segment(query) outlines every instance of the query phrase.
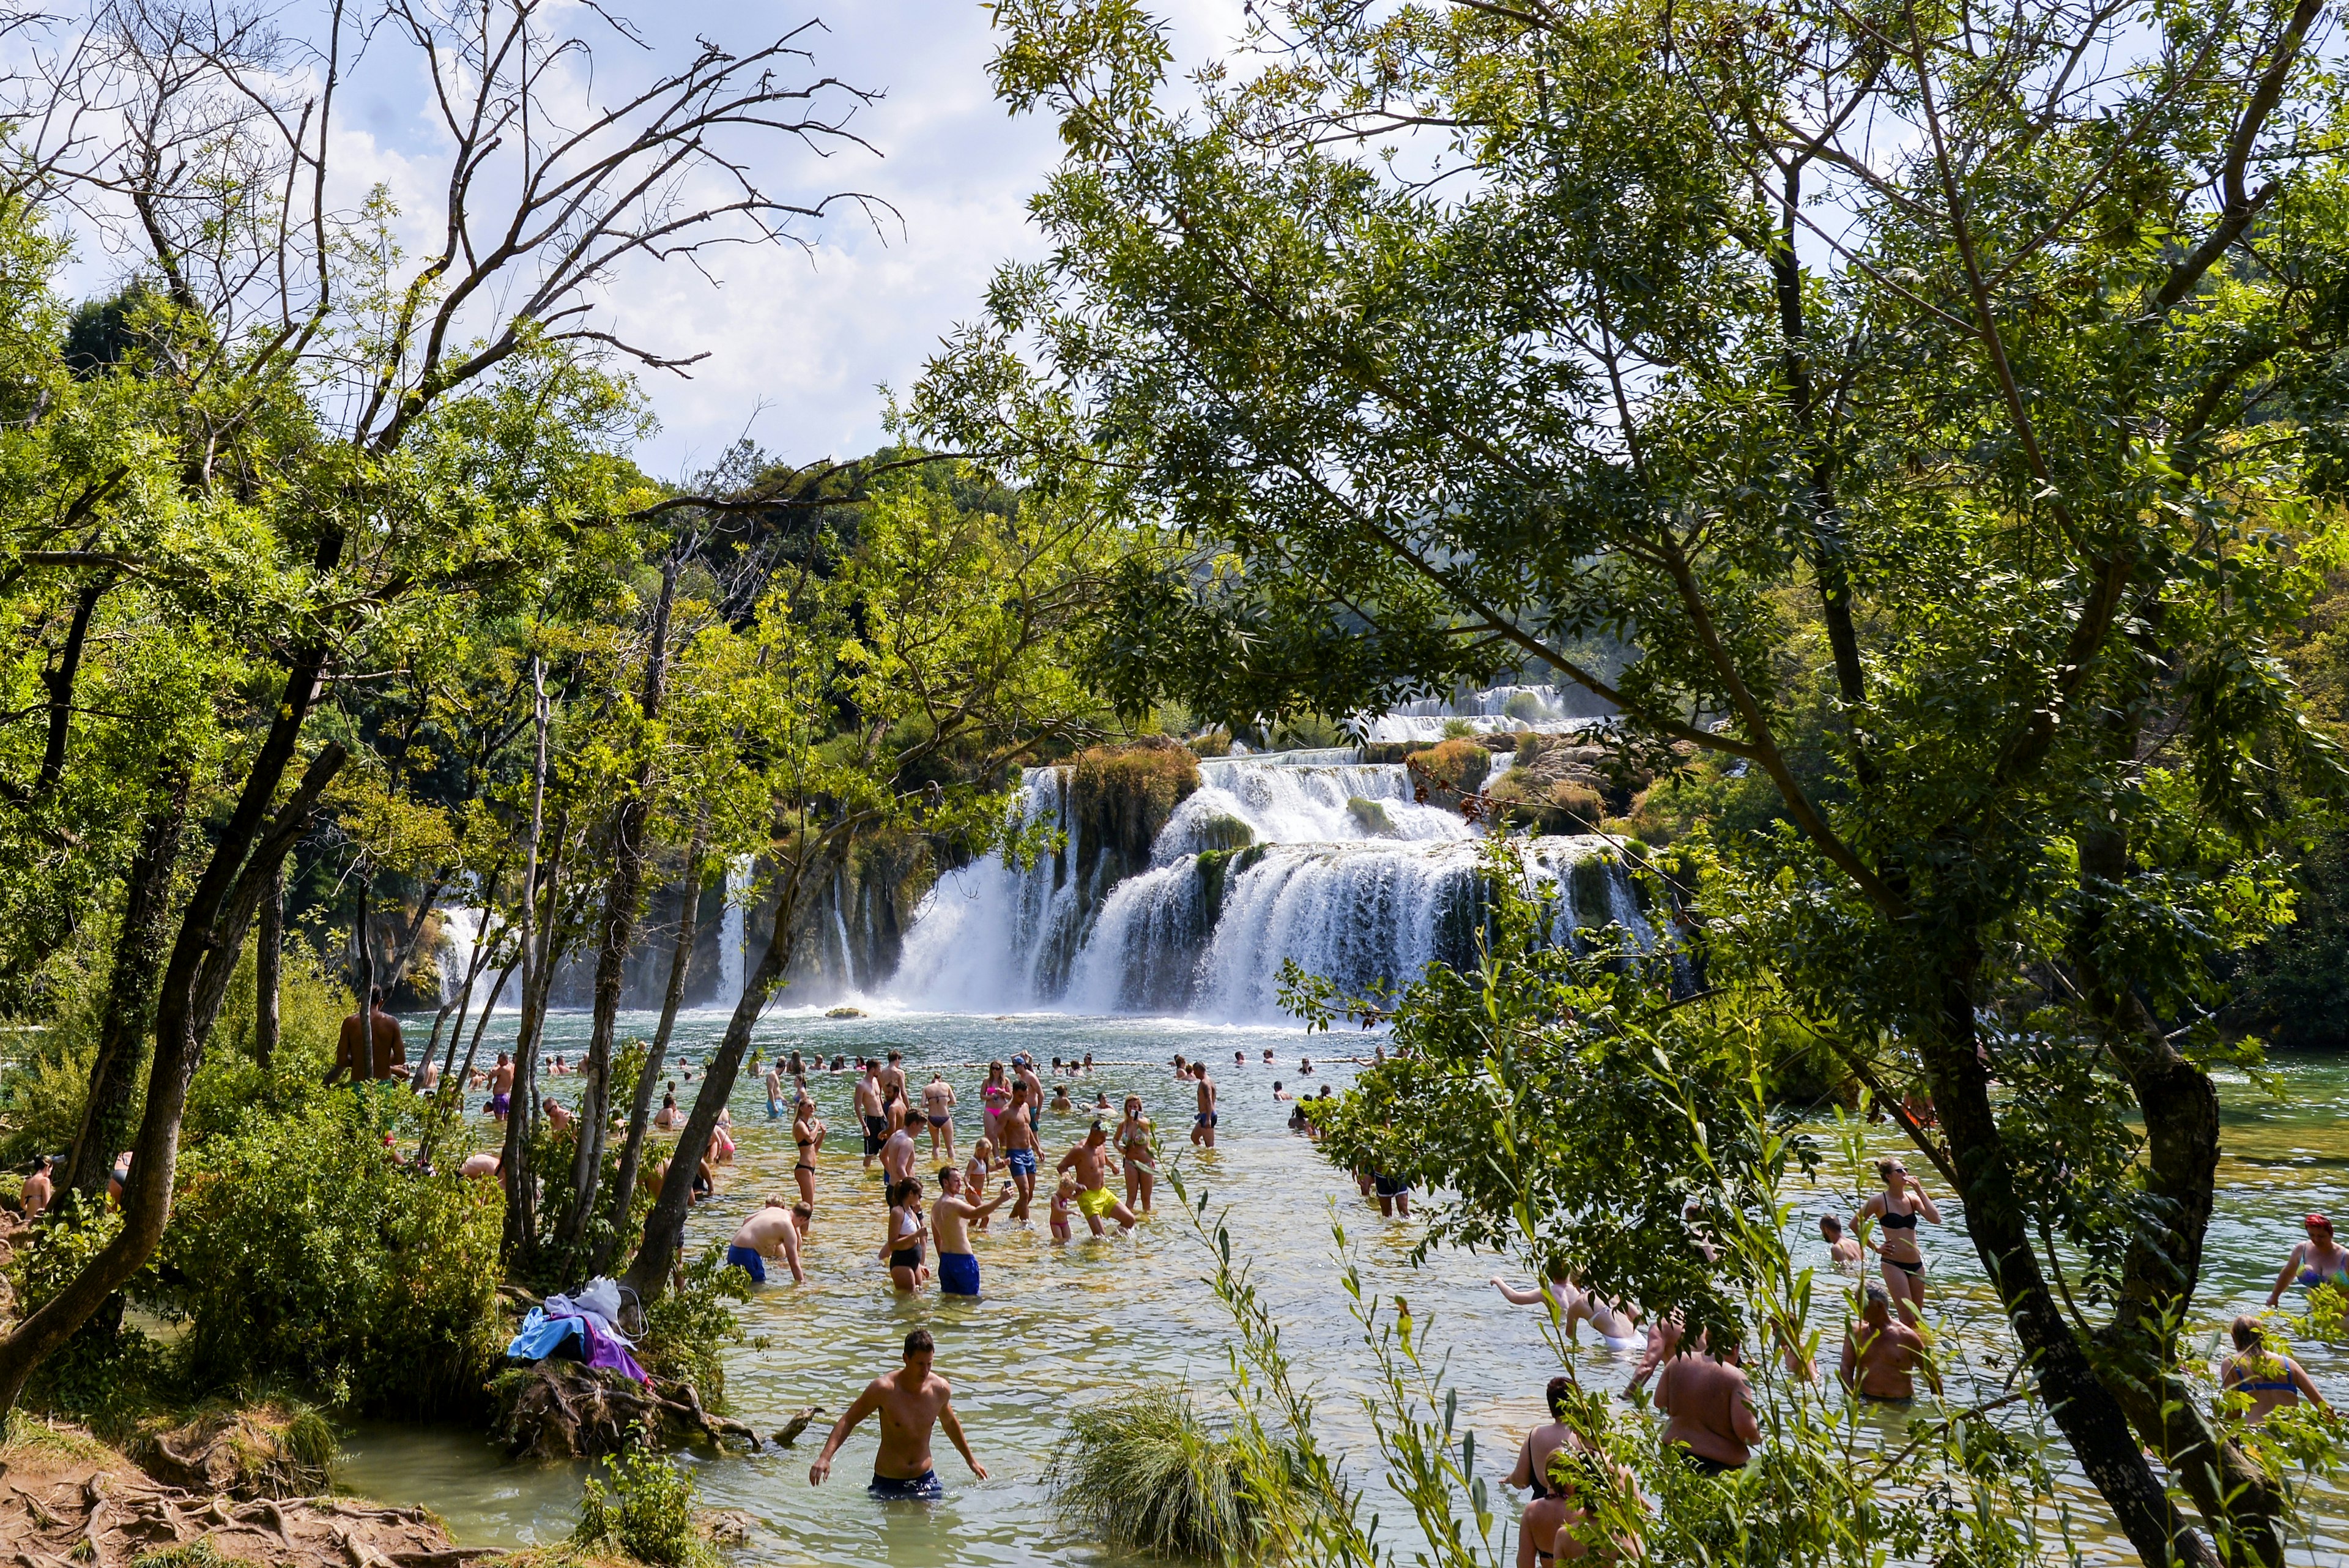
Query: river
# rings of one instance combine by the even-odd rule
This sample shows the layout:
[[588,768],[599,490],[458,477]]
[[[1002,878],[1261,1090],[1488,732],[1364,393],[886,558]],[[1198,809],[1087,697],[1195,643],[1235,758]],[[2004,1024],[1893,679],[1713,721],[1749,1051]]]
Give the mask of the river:
[[[1040,1210],[1033,1228],[997,1221],[977,1242],[987,1293],[978,1303],[896,1298],[874,1253],[884,1212],[877,1175],[862,1173],[849,1073],[809,1079],[833,1135],[821,1161],[818,1218],[800,1288],[779,1268],[743,1315],[762,1345],[738,1346],[729,1365],[736,1413],[764,1432],[806,1404],[837,1414],[873,1374],[894,1367],[905,1332],[927,1326],[988,1481],[975,1482],[940,1437],[944,1503],[877,1505],[862,1488],[875,1442],[871,1424],[849,1443],[824,1487],[807,1482],[822,1420],[791,1451],[688,1455],[707,1506],[744,1510],[763,1524],[740,1561],[762,1563],[1092,1563],[1119,1560],[1058,1519],[1041,1483],[1066,1410],[1146,1378],[1185,1378],[1210,1395],[1226,1382],[1229,1320],[1206,1283],[1208,1259],[1162,1184],[1160,1215],[1130,1237],[1051,1245]],[[900,1049],[916,1084],[942,1063],[959,1096],[958,1148],[975,1136],[983,1063],[1024,1049],[1042,1062],[1093,1054],[1097,1070],[1076,1085],[1084,1100],[1138,1092],[1193,1185],[1228,1210],[1236,1252],[1249,1256],[1295,1364],[1319,1392],[1324,1440],[1353,1456],[1352,1474],[1367,1481],[1376,1453],[1359,1400],[1373,1369],[1335,1272],[1337,1219],[1371,1289],[1407,1293],[1421,1333],[1449,1353],[1464,1422],[1505,1466],[1556,1368],[1530,1308],[1510,1308],[1486,1282],[1504,1261],[1444,1252],[1410,1268],[1419,1221],[1383,1219],[1286,1123],[1272,1084],[1344,1086],[1354,1068],[1319,1055],[1352,1039],[1175,1020],[885,1013],[854,1020],[778,1009],[759,1028],[759,1049],[850,1056]],[[2305,1210],[2349,1207],[2349,1058],[2297,1056],[2274,1065],[2279,1098],[2238,1077],[2226,1082],[2225,1158],[2200,1308],[2208,1327],[2260,1304]],[[358,1494],[435,1510],[466,1545],[511,1545],[556,1541],[569,1532],[585,1467],[508,1462],[476,1435],[365,1423],[351,1433],[337,1482]],[[762,1192],[792,1189],[789,1123],[767,1121],[761,1089],[747,1072],[731,1103],[740,1155],[688,1232],[693,1250],[725,1237]],[[1962,1211],[1939,1191],[1947,1224],[1926,1232],[1937,1324],[1980,1361],[2005,1339],[1962,1236]],[[1214,1153],[1188,1152],[1192,1095],[1166,1065],[1176,1052],[1215,1063],[1224,1113]],[[2349,1498],[2320,1496],[2293,1548],[2293,1563],[2349,1563]],[[2300,1354],[2328,1398],[2349,1397],[2349,1347],[2305,1345]],[[698,1064],[726,1023],[715,1011],[680,1019],[676,1049]],[[1413,1528],[1408,1509],[1372,1488],[1381,1536],[1407,1548]],[[1825,1184],[1804,1210],[1797,1245],[1816,1251],[1815,1215],[1852,1207]],[[571,1055],[585,1045],[585,1016],[556,1014],[545,1049]],[[1589,1347],[1582,1375],[1620,1386],[1631,1359]],[[1088,1120],[1048,1114],[1042,1139],[1056,1158]],[[2089,1542],[2084,1562],[2134,1562],[2126,1552]],[[620,1033],[649,1033],[651,1018],[628,1015]]]

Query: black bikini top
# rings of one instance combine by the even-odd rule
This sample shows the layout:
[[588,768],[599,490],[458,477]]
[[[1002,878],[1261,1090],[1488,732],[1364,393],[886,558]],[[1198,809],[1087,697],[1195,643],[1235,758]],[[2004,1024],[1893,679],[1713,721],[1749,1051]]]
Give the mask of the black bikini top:
[[1914,1212],[1902,1214],[1888,1210],[1882,1216],[1883,1226],[1888,1230],[1894,1229],[1915,1230],[1918,1224],[1918,1217]]

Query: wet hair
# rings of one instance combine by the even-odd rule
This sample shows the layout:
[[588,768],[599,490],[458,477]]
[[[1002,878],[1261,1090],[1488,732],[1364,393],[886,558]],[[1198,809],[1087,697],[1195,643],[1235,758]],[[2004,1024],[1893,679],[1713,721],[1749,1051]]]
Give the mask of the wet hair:
[[907,1334],[904,1341],[903,1355],[909,1360],[916,1355],[935,1353],[935,1342],[930,1333],[926,1329],[916,1328]]
[[1570,1406],[1575,1386],[1573,1379],[1563,1375],[1550,1379],[1546,1387],[1545,1403],[1553,1418],[1563,1421]]
[[2235,1316],[2230,1325],[2230,1334],[2234,1344],[2239,1351],[2248,1352],[2262,1348],[2265,1342],[2259,1319],[2249,1314]]
[[1833,1215],[1822,1215],[1819,1223],[1823,1233],[1830,1240],[1839,1238],[1844,1231],[1840,1219]]
[[1276,1080],[1274,1086],[1276,1093],[1281,1092],[1284,1086],[1282,1081]]
[[373,1003],[380,1003],[384,999],[384,993],[382,988],[378,985],[370,985],[369,1001]]

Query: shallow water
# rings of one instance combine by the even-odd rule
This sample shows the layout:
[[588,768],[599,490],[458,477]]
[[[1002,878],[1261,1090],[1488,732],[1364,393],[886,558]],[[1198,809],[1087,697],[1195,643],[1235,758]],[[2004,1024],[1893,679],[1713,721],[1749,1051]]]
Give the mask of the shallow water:
[[[810,1403],[835,1416],[873,1375],[895,1367],[903,1334],[928,1326],[972,1446],[991,1477],[975,1482],[940,1433],[935,1451],[949,1496],[941,1505],[875,1504],[863,1491],[875,1442],[872,1422],[847,1444],[823,1488],[806,1480],[827,1421],[815,1422],[792,1451],[690,1456],[708,1505],[748,1511],[765,1526],[743,1559],[759,1563],[1010,1563],[1106,1562],[1114,1555],[1062,1527],[1043,1491],[1041,1478],[1067,1408],[1152,1376],[1222,1387],[1230,1321],[1203,1280],[1209,1261],[1162,1182],[1158,1216],[1129,1238],[1050,1243],[1040,1188],[1033,1228],[997,1220],[976,1241],[987,1294],[977,1303],[895,1296],[874,1252],[885,1211],[877,1173],[863,1174],[847,1072],[808,1080],[833,1133],[820,1161],[818,1222],[804,1257],[810,1283],[795,1288],[780,1265],[743,1316],[765,1347],[740,1346],[729,1366],[735,1412],[763,1432]],[[1333,1267],[1332,1217],[1341,1220],[1370,1289],[1407,1293],[1422,1334],[1442,1344],[1481,1453],[1506,1459],[1539,1413],[1539,1387],[1557,1369],[1532,1308],[1510,1308],[1486,1283],[1500,1260],[1447,1252],[1410,1269],[1418,1222],[1384,1219],[1284,1124],[1288,1107],[1270,1098],[1276,1077],[1296,1089],[1299,1051],[1351,1048],[1350,1039],[1161,1020],[909,1015],[843,1020],[777,1012],[760,1026],[759,1049],[874,1054],[899,1048],[916,1085],[943,1063],[958,1096],[957,1149],[978,1131],[978,1088],[987,1061],[1023,1048],[1040,1058],[1096,1056],[1082,1095],[1139,1093],[1191,1182],[1229,1208],[1235,1251],[1252,1256],[1292,1360],[1319,1390],[1321,1436],[1367,1480],[1373,1439],[1357,1401],[1373,1370]],[[2305,1210],[2341,1205],[2349,1181],[2349,1058],[2294,1058],[2275,1069],[2281,1102],[2245,1082],[2227,1085],[2226,1153],[2201,1312],[2209,1324],[2259,1306]],[[339,1479],[347,1489],[388,1501],[431,1506],[467,1545],[559,1540],[570,1529],[585,1467],[509,1463],[475,1436],[441,1429],[367,1425],[352,1435]],[[694,1251],[726,1237],[763,1192],[792,1190],[789,1122],[768,1122],[761,1085],[747,1072],[731,1102],[740,1155],[688,1232]],[[1942,1232],[1927,1231],[1935,1318],[1993,1378],[2003,1330],[1946,1200]],[[1193,1093],[1165,1065],[1176,1051],[1214,1063],[1224,1112],[1216,1151],[1188,1151]],[[2293,1562],[2349,1563],[2349,1499],[2320,1498]],[[2349,1397],[2349,1353],[2312,1344],[2301,1356],[2328,1397]],[[724,1014],[681,1018],[676,1047],[696,1064],[724,1031]],[[1632,1357],[1584,1350],[1583,1376],[1619,1386]],[[1088,1117],[1047,1115],[1042,1140],[1053,1158],[1082,1133]],[[585,1044],[585,1017],[552,1019],[548,1049],[569,1055]],[[1372,1491],[1385,1537],[1414,1534],[1408,1509]],[[1354,1068],[1318,1058],[1309,1085],[1345,1085]],[[1805,1214],[1850,1210],[1850,1198],[1824,1186]],[[649,1017],[623,1019],[622,1033],[650,1031]],[[2131,1561],[2107,1547],[2087,1561]]]

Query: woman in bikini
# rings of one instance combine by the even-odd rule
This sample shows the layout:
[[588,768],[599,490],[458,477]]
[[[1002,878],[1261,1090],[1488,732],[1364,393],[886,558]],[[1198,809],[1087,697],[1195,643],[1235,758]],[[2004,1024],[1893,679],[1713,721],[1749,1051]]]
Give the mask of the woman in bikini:
[[2292,1358],[2266,1347],[2258,1318],[2243,1314],[2234,1319],[2230,1331],[2238,1353],[2226,1361],[2222,1369],[2222,1386],[2250,1402],[2244,1416],[2248,1423],[2257,1425],[2276,1408],[2298,1406],[2304,1397],[2321,1409],[2326,1404],[2305,1371]]
[[1881,1220],[1882,1235],[1878,1246],[1884,1281],[1897,1308],[1913,1321],[1920,1321],[1924,1301],[1925,1264],[1916,1236],[1920,1220],[1938,1225],[1942,1221],[1937,1206],[1899,1158],[1886,1158],[1877,1164],[1886,1190],[1869,1199],[1856,1214],[1852,1228],[1857,1231],[1870,1219]]
[[1589,1495],[1610,1490],[1637,1490],[1630,1477],[1599,1457],[1567,1418],[1575,1386],[1570,1379],[1561,1376],[1551,1379],[1546,1397],[1553,1420],[1529,1433],[1505,1485],[1530,1487],[1532,1495],[1520,1517],[1517,1568],[1548,1568],[1557,1558],[1610,1563],[1637,1560],[1642,1553],[1639,1538],[1615,1535],[1593,1547]]
[[2309,1213],[2304,1220],[2307,1240],[2294,1246],[2267,1301],[2269,1308],[2277,1306],[2284,1291],[2296,1280],[2306,1291],[2326,1284],[2339,1291],[2349,1292],[2349,1251],[2336,1243],[2331,1220],[2322,1213]]
[[[984,1191],[994,1172],[1000,1168],[994,1159],[995,1145],[988,1137],[982,1136],[978,1139],[965,1170],[965,1189],[968,1193]],[[970,1229],[983,1231],[988,1229],[988,1213],[983,1210],[970,1223]]]
[[987,1142],[997,1147],[1000,1145],[999,1119],[1011,1100],[1012,1090],[1006,1077],[1005,1064],[999,1059],[990,1063],[989,1074],[980,1091]]
[[801,1086],[792,1124],[797,1154],[794,1175],[802,1200],[812,1206],[815,1200],[816,1157],[828,1133],[828,1126],[817,1116],[815,1103]]
[[1156,1156],[1154,1122],[1143,1116],[1143,1102],[1139,1095],[1128,1095],[1124,1103],[1124,1116],[1116,1131],[1115,1145],[1123,1163],[1127,1207],[1137,1214],[1150,1213],[1155,1177],[1154,1165]]
[[894,1288],[904,1294],[915,1292],[930,1276],[924,1262],[924,1243],[928,1228],[921,1208],[921,1185],[917,1179],[903,1179],[890,1189],[886,1233],[876,1255],[887,1261]]

